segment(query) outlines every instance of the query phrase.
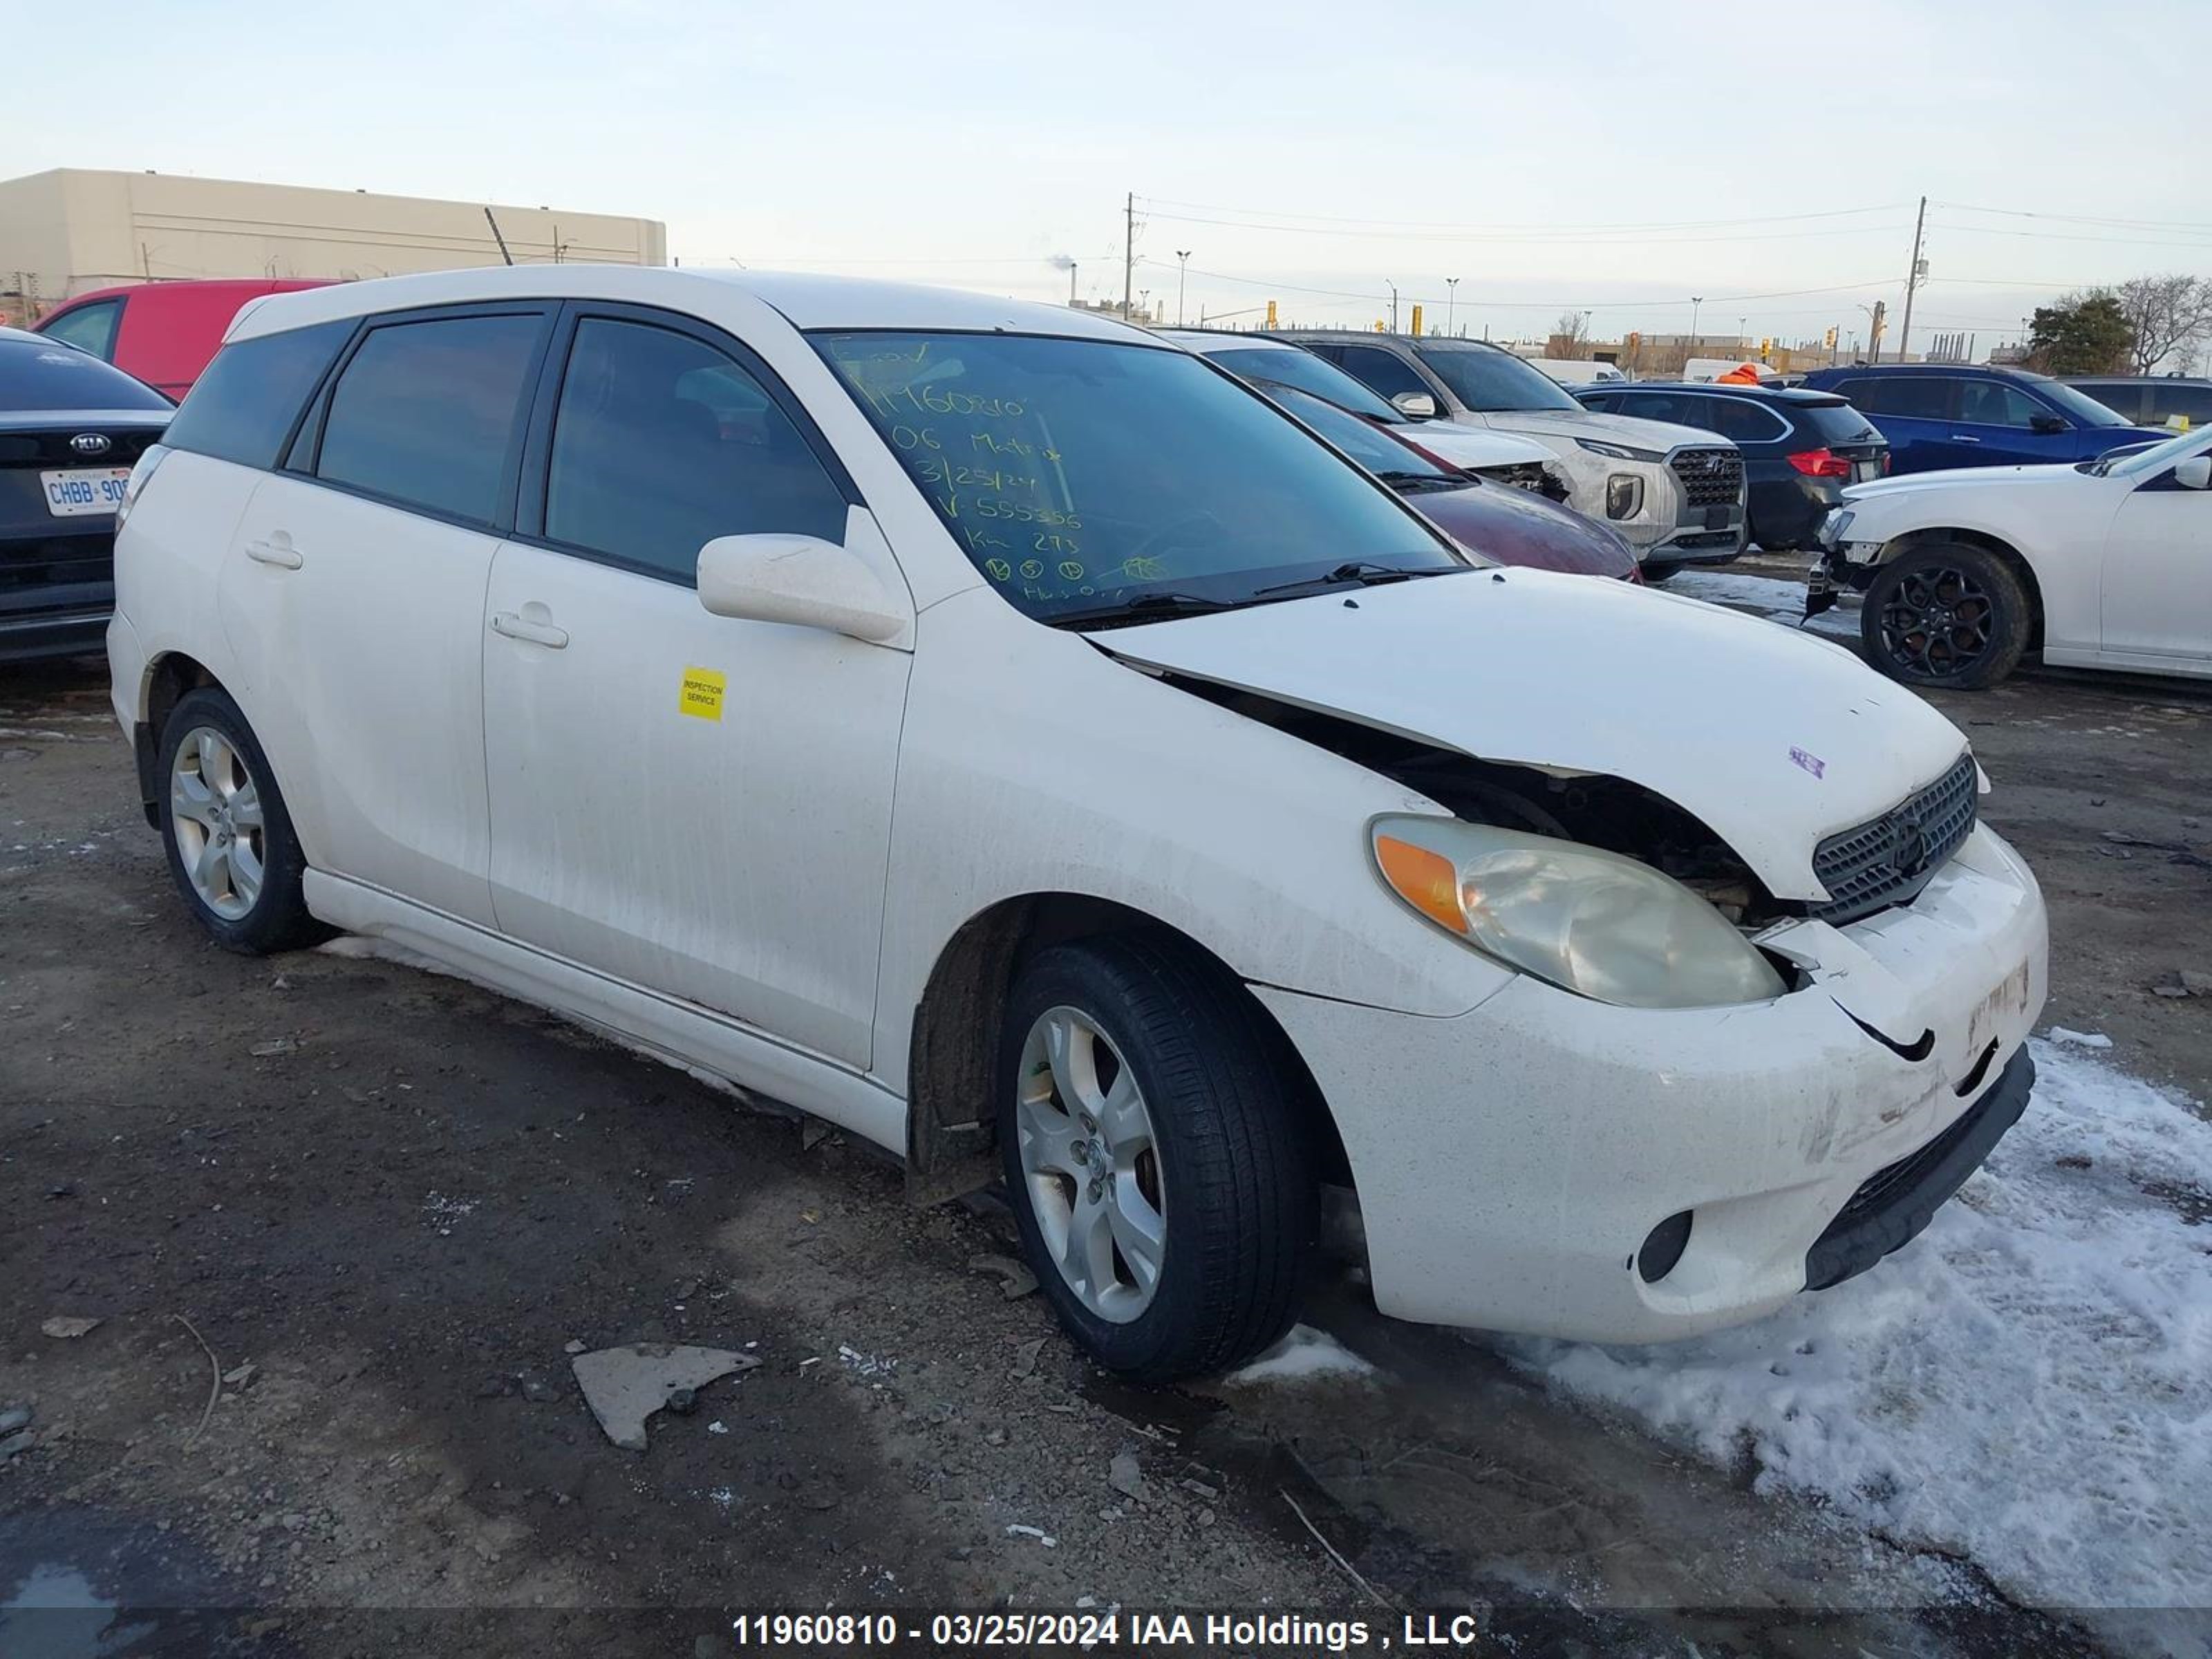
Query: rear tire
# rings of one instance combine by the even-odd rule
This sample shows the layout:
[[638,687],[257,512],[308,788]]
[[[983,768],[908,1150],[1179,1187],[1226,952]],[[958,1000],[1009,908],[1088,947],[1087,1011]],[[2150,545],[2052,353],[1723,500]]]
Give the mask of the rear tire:
[[1048,1302],[1077,1340],[1109,1370],[1157,1384],[1232,1366],[1272,1345],[1291,1324],[1318,1215],[1311,1142],[1279,1060],[1279,1043],[1242,987],[1170,939],[1136,933],[1051,946],[1024,965],[1012,987],[999,1070],[997,1121],[1005,1176],[1024,1249]]
[[1993,685],[2011,673],[2027,651],[2031,629],[2031,607],[2024,586],[2007,562],[1985,549],[1963,543],[1938,543],[1914,548],[1877,570],[1862,603],[1861,635],[1868,657],[1881,672],[1908,685],[1934,689],[1979,690]]
[[216,944],[240,954],[258,955],[315,944],[333,932],[308,915],[301,890],[306,861],[267,758],[235,702],[222,690],[203,687],[179,699],[161,732],[157,779],[159,823],[173,878],[195,918]]

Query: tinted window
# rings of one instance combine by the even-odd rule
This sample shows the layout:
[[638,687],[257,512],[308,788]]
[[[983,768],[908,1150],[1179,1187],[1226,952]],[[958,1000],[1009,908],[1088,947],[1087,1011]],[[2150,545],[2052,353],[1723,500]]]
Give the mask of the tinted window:
[[1431,390],[1413,368],[1391,352],[1370,346],[1347,345],[1341,348],[1344,369],[1385,398],[1408,392],[1435,397]]
[[2051,414],[2050,410],[2011,385],[2000,381],[1967,381],[1956,382],[1960,410],[1955,418],[1965,423],[2022,428],[2028,428],[2036,417]]
[[1764,406],[1746,399],[1714,396],[1694,396],[1686,400],[1691,405],[1683,423],[1711,430],[1740,443],[1772,442],[1784,435],[1784,424]]
[[2156,385],[2148,388],[2148,416],[2151,423],[2160,423],[2177,415],[2186,417],[2193,427],[2212,420],[2212,387],[2182,384]]
[[2038,394],[2081,426],[2100,428],[2127,425],[2129,422],[2122,416],[2075,388],[2042,375],[2028,375]]
[[1791,409],[1791,417],[1800,431],[1813,436],[1826,446],[1881,442],[1881,434],[1857,410],[1848,406],[1824,404]]
[[1355,413],[1395,422],[1406,418],[1370,388],[1337,366],[1299,348],[1279,345],[1258,345],[1206,352],[1211,360],[1243,379],[1296,387]]
[[533,315],[434,319],[380,326],[372,330],[344,368],[331,393],[316,465],[317,476],[404,503],[480,524],[498,519],[500,488],[514,437],[542,319]]
[[168,401],[138,380],[73,346],[42,339],[0,339],[0,410],[58,410],[90,411],[169,409]]
[[546,537],[687,582],[694,580],[700,549],[719,536],[768,532],[802,533],[842,543],[848,502],[796,427],[752,376],[722,352],[689,335],[643,324],[587,319],[579,324],[562,383],[548,465]]
[[1613,412],[1627,416],[1703,428],[1707,424],[1700,413],[1706,400],[1692,394],[1651,392],[1636,392],[1622,395],[1611,407]]
[[1038,618],[1109,611],[1150,592],[1243,604],[1272,583],[1316,577],[1355,558],[1439,572],[1468,567],[1381,486],[1330,453],[1263,398],[1183,352],[1112,341],[986,334],[858,332],[817,335],[813,339],[973,563],[1011,604]]
[[354,328],[348,319],[257,337],[224,346],[194,385],[168,428],[165,441],[172,446],[256,467],[269,468],[317,383]]
[[1841,388],[1858,408],[1869,414],[1941,421],[1956,418],[1956,380],[1927,376],[1875,376],[1866,380],[1846,381]]
[[48,319],[38,331],[46,337],[69,343],[106,361],[112,362],[114,342],[122,309],[123,301],[119,298],[77,307]]
[[1580,407],[1559,384],[1544,373],[1504,349],[1478,345],[1450,346],[1429,343],[1419,348],[1422,362],[1451,389],[1462,404],[1472,410],[1574,410]]
[[2141,383],[2124,380],[2075,382],[2075,388],[2130,422],[2138,422],[2151,411],[2148,388]]

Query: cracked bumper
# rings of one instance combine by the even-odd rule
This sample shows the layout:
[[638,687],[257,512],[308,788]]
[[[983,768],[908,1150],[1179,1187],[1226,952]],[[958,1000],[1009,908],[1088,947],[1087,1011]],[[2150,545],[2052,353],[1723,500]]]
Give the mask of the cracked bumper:
[[[1377,1305],[1410,1320],[1604,1341],[1656,1341],[1688,1336],[1765,1315],[1807,1286],[1808,1255],[1869,1179],[1930,1146],[2006,1076],[2042,1006],[2047,981],[2045,911],[2027,866],[1984,826],[1913,903],[1841,928],[1808,921],[1770,931],[1764,942],[1799,966],[1801,988],[1767,1004],[1669,1012],[1607,1006],[1519,977],[1464,1015],[1432,1019],[1255,987],[1306,1060],[1334,1115],[1358,1191]],[[1635,1258],[1654,1226],[1685,1210],[1693,1216],[1689,1242],[1671,1272],[1646,1283]]]

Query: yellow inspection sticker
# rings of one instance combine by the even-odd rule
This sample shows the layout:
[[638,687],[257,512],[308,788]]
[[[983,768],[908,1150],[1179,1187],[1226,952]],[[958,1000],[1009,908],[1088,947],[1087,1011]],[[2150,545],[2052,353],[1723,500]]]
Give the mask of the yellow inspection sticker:
[[679,694],[679,711],[682,714],[717,722],[721,720],[726,680],[722,672],[688,665],[683,672]]

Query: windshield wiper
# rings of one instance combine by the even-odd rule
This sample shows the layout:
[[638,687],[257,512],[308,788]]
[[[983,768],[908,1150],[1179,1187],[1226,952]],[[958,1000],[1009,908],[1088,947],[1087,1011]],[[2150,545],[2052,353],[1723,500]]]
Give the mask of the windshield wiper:
[[1395,567],[1364,560],[1347,562],[1319,576],[1272,585],[1255,590],[1256,594],[1272,594],[1352,584],[1366,586],[1402,581],[1463,568],[1456,565],[1418,568]]
[[1469,478],[1456,479],[1433,472],[1393,470],[1378,472],[1376,476],[1395,489],[1458,488],[1474,480]]
[[1109,625],[1118,623],[1135,623],[1156,620],[1167,616],[1204,614],[1237,608],[1239,602],[1170,591],[1155,590],[1142,592],[1125,600],[1109,605],[1050,615],[1042,619],[1056,627]]

